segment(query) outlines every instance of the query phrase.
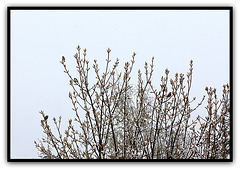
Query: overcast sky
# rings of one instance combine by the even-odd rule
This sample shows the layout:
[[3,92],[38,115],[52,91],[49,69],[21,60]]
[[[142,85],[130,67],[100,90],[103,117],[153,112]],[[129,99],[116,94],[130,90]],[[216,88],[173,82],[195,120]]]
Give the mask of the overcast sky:
[[145,60],[150,63],[153,55],[155,57],[154,84],[159,85],[161,77],[167,67],[170,71],[170,78],[174,78],[176,72],[186,74],[189,68],[189,61],[193,60],[194,65],[192,90],[191,97],[196,96],[198,102],[204,94],[206,86],[216,87],[220,96],[222,89],[222,85],[229,82],[229,12],[222,10],[195,10],[183,11],[171,10],[133,11],[121,10],[115,11],[111,10],[107,11],[82,10],[62,11],[42,11],[44,10],[33,11],[15,10],[11,12],[11,150],[11,158],[33,158],[38,156],[33,141],[42,137],[42,130],[40,124],[41,117],[38,111],[42,110],[49,115],[50,121],[54,117],[62,116],[65,122],[74,115],[68,93],[71,89],[69,85],[69,80],[67,76],[63,71],[63,67],[59,62],[64,54],[66,58],[66,62],[72,74],[77,76],[73,56],[76,52],[77,45],[87,49],[87,56],[92,64],[93,59],[97,59],[100,64],[100,69],[104,67],[105,59],[107,55],[106,51],[108,47],[112,49],[111,56],[112,62],[118,57],[120,60],[120,71],[126,61],[130,61],[133,51],[137,53],[135,60],[136,60],[133,72],[133,81],[137,82],[137,69],[143,69]]

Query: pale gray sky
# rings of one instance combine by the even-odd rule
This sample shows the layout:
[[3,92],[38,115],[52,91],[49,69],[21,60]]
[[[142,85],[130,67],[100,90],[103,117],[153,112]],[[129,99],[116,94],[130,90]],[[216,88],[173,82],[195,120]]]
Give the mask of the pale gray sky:
[[96,58],[100,64],[100,68],[104,69],[105,58],[107,55],[106,50],[109,46],[112,50],[111,54],[112,62],[118,57],[121,63],[119,69],[123,67],[124,62],[131,60],[131,56],[133,51],[137,52],[135,67],[132,75],[133,81],[137,82],[137,71],[140,67],[143,71],[144,61],[151,62],[151,57],[155,56],[154,83],[156,86],[160,84],[160,79],[167,67],[170,71],[170,78],[174,78],[176,72],[186,74],[189,68],[189,62],[192,58],[194,62],[192,92],[192,96],[196,96],[198,102],[205,93],[205,86],[217,87],[218,94],[221,94],[222,85],[229,82],[229,12],[222,10],[188,10],[190,11],[172,10],[133,11],[121,10],[116,11],[110,10],[97,11],[89,10],[55,11],[33,10],[15,10],[11,12],[11,150],[11,154],[12,158],[30,158],[37,157],[37,150],[35,149],[33,141],[42,136],[42,130],[40,126],[41,115],[38,112],[42,110],[51,117],[63,115],[63,122],[74,116],[70,100],[67,93],[71,90],[68,77],[63,71],[63,67],[59,62],[63,54],[66,58],[66,62],[73,75],[77,75],[75,69],[73,56],[76,51],[76,46],[79,45],[83,48],[87,48],[87,56],[91,62]]

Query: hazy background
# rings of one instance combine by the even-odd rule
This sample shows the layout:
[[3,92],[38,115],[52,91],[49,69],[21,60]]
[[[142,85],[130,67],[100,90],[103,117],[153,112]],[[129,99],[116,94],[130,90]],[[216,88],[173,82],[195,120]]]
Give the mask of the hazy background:
[[[105,66],[105,59],[107,55],[106,51],[109,46],[112,50],[111,55],[112,63],[117,57],[121,60],[119,70],[123,69],[124,62],[131,60],[131,55],[134,50],[137,54],[135,58],[136,62],[134,68],[132,76],[133,82],[137,83],[137,69],[143,70],[145,60],[150,63],[153,55],[155,58],[155,67],[153,76],[154,86],[159,87],[160,79],[167,67],[170,71],[170,78],[174,78],[176,72],[186,74],[189,68],[189,61],[192,59],[194,63],[192,91],[191,96],[196,96],[198,102],[205,93],[205,87],[208,86],[216,87],[220,98],[221,97],[222,85],[229,82],[229,11],[213,10],[199,10],[179,11],[175,10],[171,11],[165,10],[136,11],[120,10],[96,11],[92,10],[76,11],[36,11],[32,10],[28,11],[15,10],[11,12],[11,158],[37,158],[38,155],[33,142],[35,140],[42,137],[42,130],[40,126],[41,117],[38,111],[42,110],[49,115],[50,121],[54,117],[62,116],[63,123],[69,119],[74,117],[71,101],[68,97],[68,92],[72,90],[69,85],[69,80],[67,76],[63,71],[63,67],[59,62],[63,54],[66,59],[66,63],[71,73],[77,77],[77,74],[73,56],[76,52],[77,45],[87,49],[87,56],[92,66],[93,59],[97,59],[102,70]],[[199,111],[195,111],[195,114],[204,114],[204,108]]]

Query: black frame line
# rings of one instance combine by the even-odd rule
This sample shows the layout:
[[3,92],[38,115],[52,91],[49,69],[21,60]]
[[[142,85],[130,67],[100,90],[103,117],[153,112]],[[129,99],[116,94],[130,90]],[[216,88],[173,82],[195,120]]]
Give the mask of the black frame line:
[[[233,162],[233,87],[233,42],[233,6],[8,6],[7,9],[7,95],[7,155],[7,161],[10,162]],[[230,159],[194,159],[196,160],[190,159],[181,159],[183,160],[175,159],[153,159],[149,160],[145,159],[135,159],[137,160],[129,159],[88,159],[79,160],[72,159],[68,160],[64,159],[11,159],[11,148],[10,144],[11,140],[11,106],[11,62],[11,11],[13,10],[229,10],[229,59],[230,63],[229,67],[230,73]]]

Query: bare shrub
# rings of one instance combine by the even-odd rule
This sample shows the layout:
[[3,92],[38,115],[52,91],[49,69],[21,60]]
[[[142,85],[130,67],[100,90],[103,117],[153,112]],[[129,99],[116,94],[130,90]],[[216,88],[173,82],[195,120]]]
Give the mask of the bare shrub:
[[230,116],[229,85],[223,85],[222,99],[218,99],[216,93],[216,89],[206,87],[207,97],[207,104],[206,108],[207,114],[205,117],[199,116],[195,119],[191,118],[191,114],[203,103],[205,96],[199,101],[196,107],[192,107],[192,103],[195,102],[196,98],[189,98],[192,82],[193,61],[190,61],[190,68],[186,75],[176,73],[173,79],[169,78],[169,70],[165,69],[165,75],[161,77],[159,90],[152,83],[152,79],[154,64],[154,59],[153,57],[150,65],[146,62],[144,68],[144,74],[138,69],[138,81],[135,88],[130,82],[130,75],[133,69],[136,53],[132,53],[132,60],[125,63],[123,72],[118,73],[117,68],[119,64],[119,58],[111,66],[111,61],[110,57],[111,49],[107,49],[106,67],[101,75],[97,61],[95,59],[92,67],[95,73],[96,81],[91,85],[89,81],[89,62],[86,58],[86,48],[82,52],[80,46],[77,46],[77,52],[74,56],[79,77],[75,78],[71,76],[70,71],[68,70],[64,55],[60,63],[64,66],[64,71],[70,79],[70,85],[73,91],[68,94],[72,102],[75,115],[75,120],[68,120],[68,127],[62,135],[60,128],[61,122],[61,115],[58,120],[54,117],[53,119],[57,133],[53,133],[48,123],[50,121],[43,111],[39,111],[43,118],[41,125],[45,136],[38,142],[34,141],[41,158],[48,159],[224,159],[228,158],[230,150]]

